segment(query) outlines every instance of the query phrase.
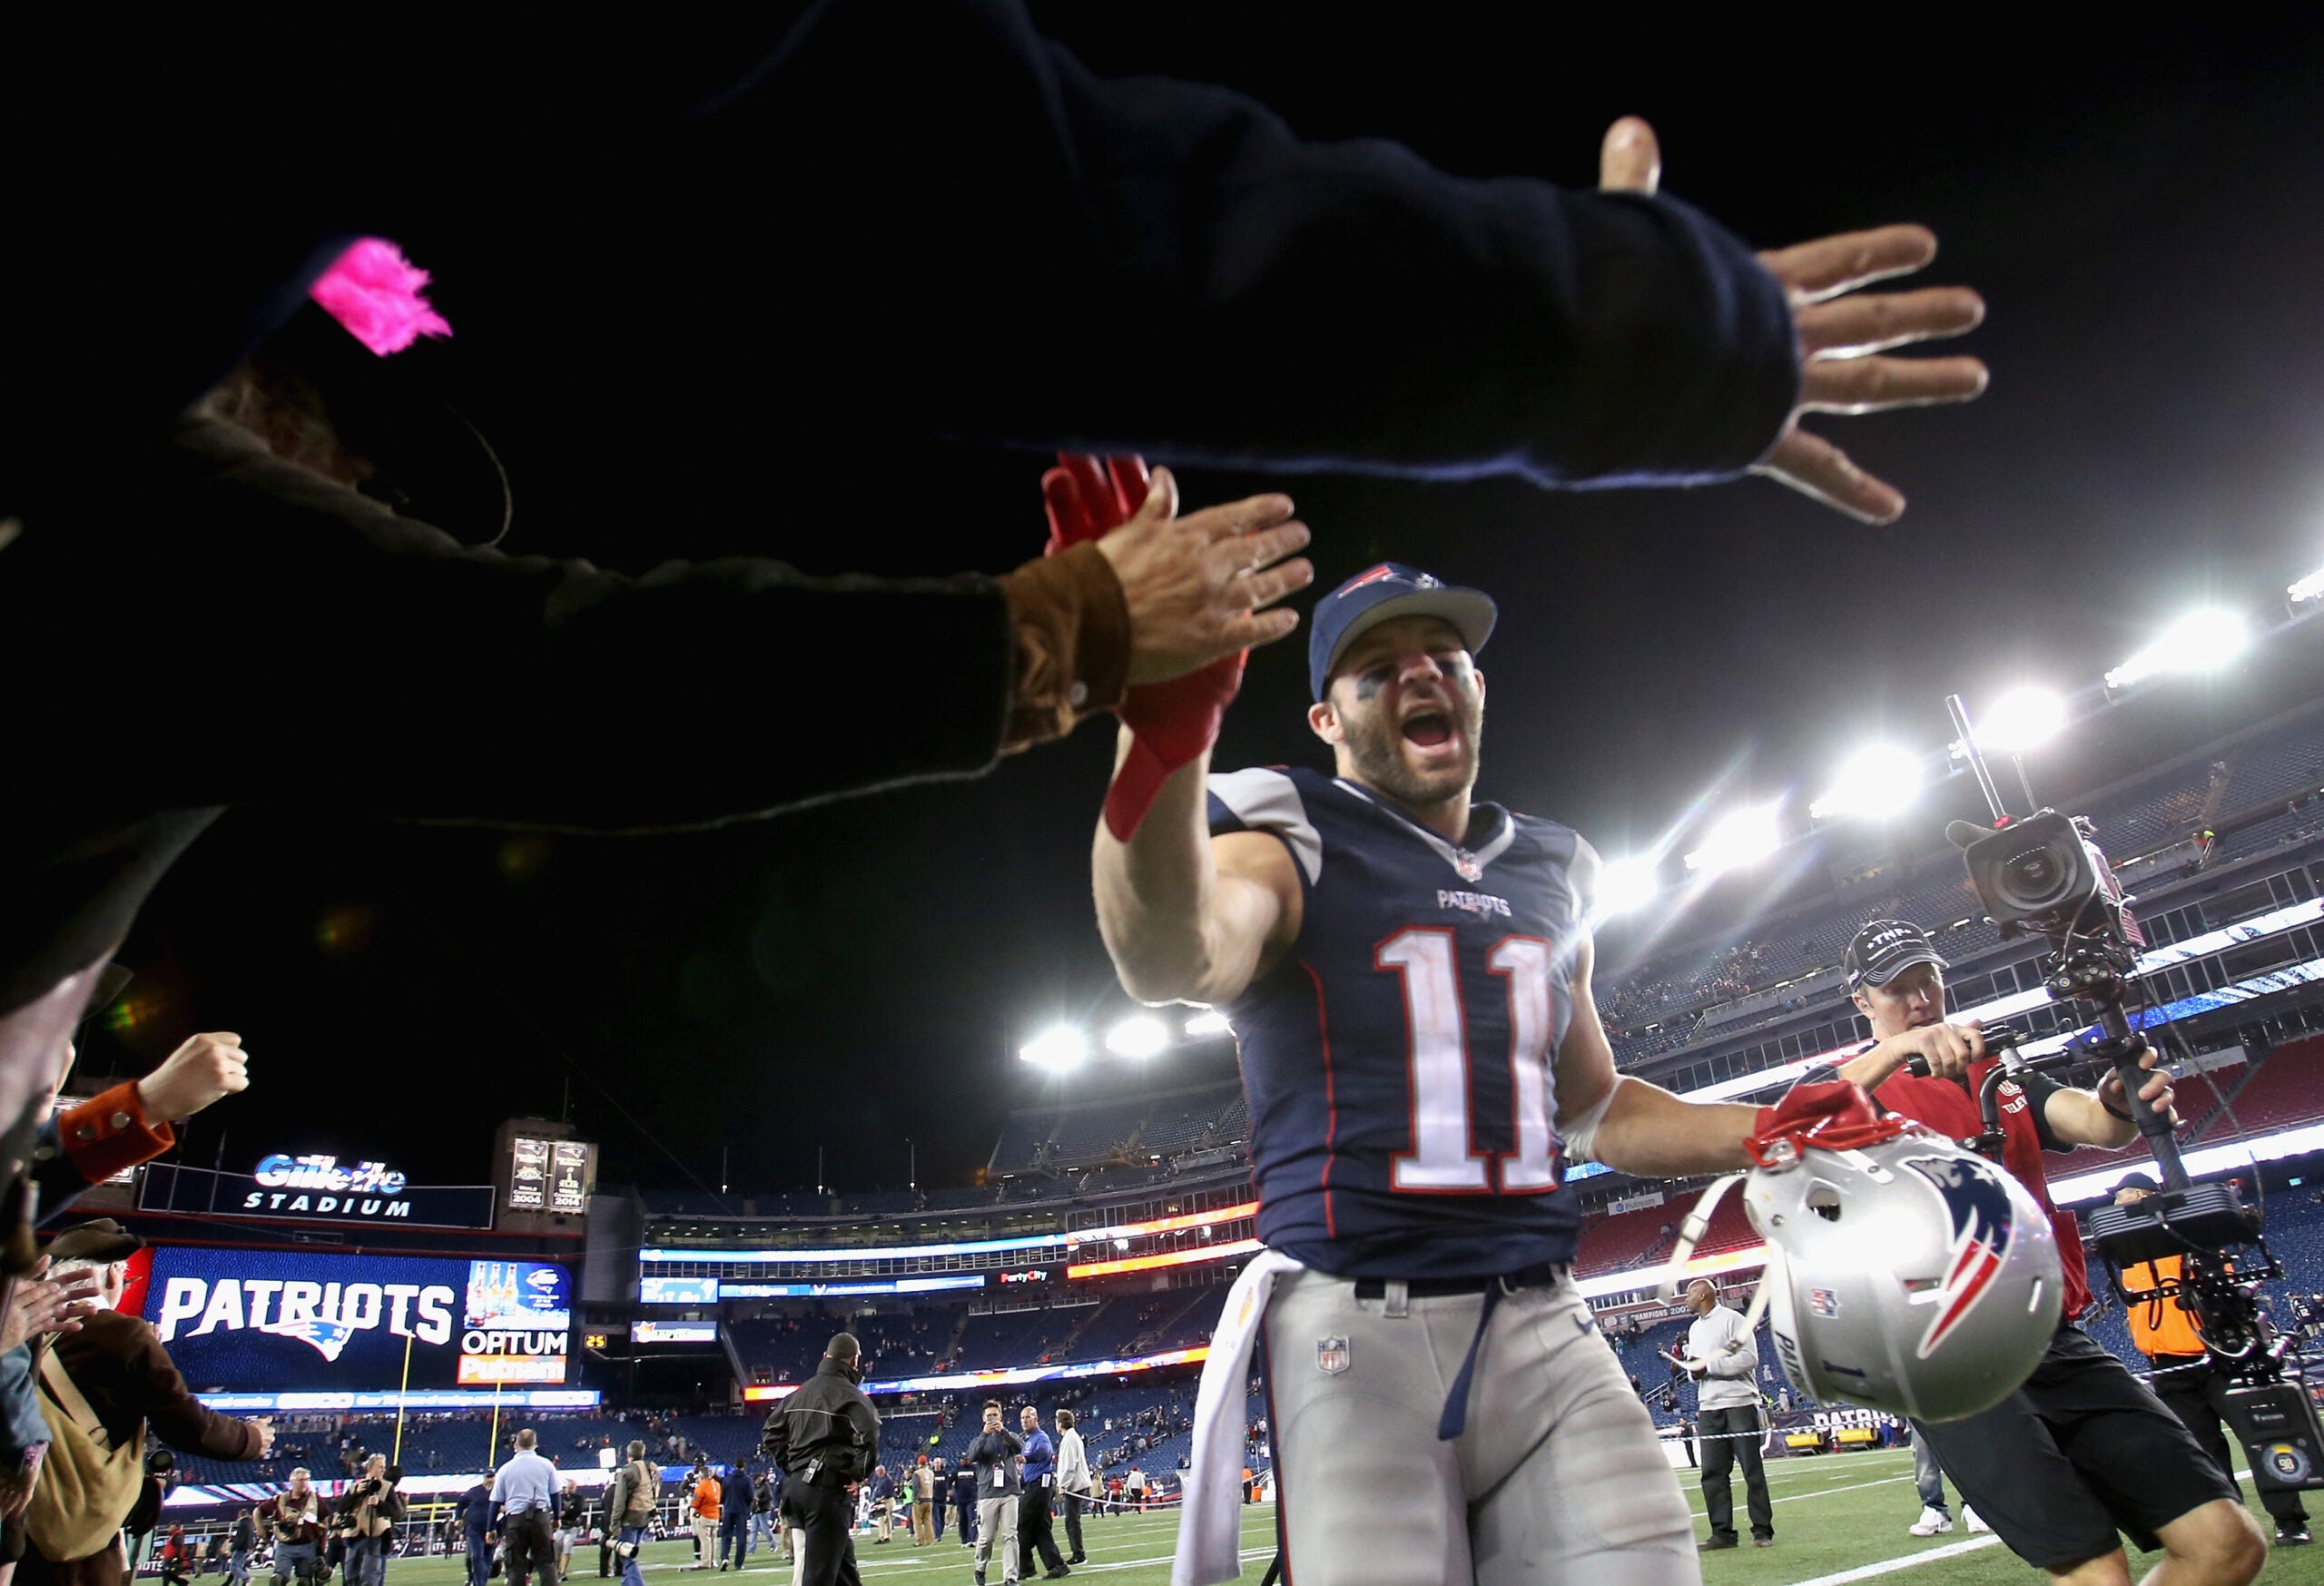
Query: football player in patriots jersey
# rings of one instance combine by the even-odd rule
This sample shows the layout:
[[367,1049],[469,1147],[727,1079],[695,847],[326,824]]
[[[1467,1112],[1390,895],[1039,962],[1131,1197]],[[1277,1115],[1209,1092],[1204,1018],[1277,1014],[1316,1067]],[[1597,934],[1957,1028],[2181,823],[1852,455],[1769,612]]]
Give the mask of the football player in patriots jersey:
[[[1968,1505],[2022,1558],[2065,1586],[2127,1586],[2132,1575],[2117,1531],[2166,1554],[2149,1581],[2240,1586],[2259,1573],[2268,1549],[2232,1482],[2152,1390],[2075,1324],[2091,1301],[2076,1219],[2050,1207],[2043,1156],[2088,1146],[2118,1150],[2139,1138],[2120,1080],[2110,1072],[2095,1089],[2069,1089],[2032,1072],[1999,1086],[2004,1138],[2002,1163],[2049,1211],[2063,1262],[2064,1302],[2059,1326],[2035,1370],[2018,1391],[1992,1409],[1956,1421],[1914,1424]],[[1847,982],[1876,1041],[1838,1070],[1890,1108],[1958,1139],[1983,1128],[1975,1091],[1994,1065],[1977,1024],[1946,1022],[1945,961],[1924,931],[1905,921],[1875,920],[1861,927],[1844,958]],[[2154,1109],[2174,1117],[2169,1077],[2157,1072],[2140,1093]],[[1930,1069],[1925,1077],[1905,1070],[1916,1057]]]
[[1472,800],[1485,688],[1473,659],[1495,621],[1492,600],[1399,564],[1381,564],[1320,600],[1311,627],[1312,729],[1334,752],[1334,774],[1295,768],[1209,775],[1206,748],[1168,773],[1141,823],[1101,823],[1093,858],[1100,927],[1124,987],[1140,1000],[1208,1002],[1229,1013],[1240,1041],[1262,1239],[1298,1266],[1277,1278],[1263,1318],[1285,1575],[1289,1582],[1610,1581],[1638,1586],[1699,1580],[1688,1512],[1650,1423],[1570,1276],[1581,1218],[1564,1165],[1588,1156],[1630,1173],[1669,1177],[1741,1167],[1759,1115],[1749,1106],[1694,1104],[1617,1072],[1590,998],[1592,850],[1570,828]]

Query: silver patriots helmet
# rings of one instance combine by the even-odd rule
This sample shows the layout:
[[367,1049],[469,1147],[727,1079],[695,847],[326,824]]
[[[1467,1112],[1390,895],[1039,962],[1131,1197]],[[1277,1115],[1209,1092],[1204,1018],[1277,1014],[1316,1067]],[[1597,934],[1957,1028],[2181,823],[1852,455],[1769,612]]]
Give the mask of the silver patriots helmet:
[[1768,1246],[1769,1325],[1783,1368],[1795,1388],[1817,1401],[1842,1400],[1929,1422],[1954,1420],[1988,1409],[2019,1387],[2037,1364],[2059,1321],[2063,1286],[2060,1256],[2048,1217],[2030,1193],[2001,1167],[1945,1138],[1915,1128],[1860,1148],[1785,1150],[1748,1174],[1742,1187],[1747,1214]]

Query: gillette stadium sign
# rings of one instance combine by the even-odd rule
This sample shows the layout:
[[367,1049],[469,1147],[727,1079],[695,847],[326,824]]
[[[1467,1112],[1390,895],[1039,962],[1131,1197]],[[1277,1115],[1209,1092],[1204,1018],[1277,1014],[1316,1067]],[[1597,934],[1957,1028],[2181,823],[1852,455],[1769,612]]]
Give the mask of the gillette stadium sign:
[[147,1167],[140,1192],[139,1209],[205,1215],[229,1214],[237,1221],[261,1219],[372,1223],[412,1226],[484,1228],[491,1226],[493,1195],[490,1186],[417,1187],[382,1160],[343,1161],[331,1154],[276,1155],[262,1157],[252,1174],[224,1174],[192,1167],[155,1164]]
[[474,1260],[165,1246],[137,1253],[131,1277],[138,1305],[186,1379],[197,1391],[390,1390],[403,1384],[408,1348],[410,1388],[564,1384],[567,1379],[573,1287],[570,1273],[556,1264],[520,1259]]

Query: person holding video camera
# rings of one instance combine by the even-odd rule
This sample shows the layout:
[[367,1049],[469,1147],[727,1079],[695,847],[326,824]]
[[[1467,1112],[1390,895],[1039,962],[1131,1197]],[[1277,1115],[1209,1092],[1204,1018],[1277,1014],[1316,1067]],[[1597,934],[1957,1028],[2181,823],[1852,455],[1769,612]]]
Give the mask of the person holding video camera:
[[[2043,1156],[2089,1146],[2119,1150],[2139,1137],[2120,1079],[2111,1073],[2093,1089],[2076,1089],[2029,1072],[1998,1086],[2004,1141],[2000,1164],[2033,1194],[2050,1217],[2060,1250],[2064,1288],[2062,1321],[2042,1361],[2020,1390],[1992,1409],[1956,1421],[1912,1423],[1974,1509],[2018,1556],[2071,1586],[2128,1586],[2130,1567],[2118,1533],[2166,1554],[2166,1581],[2207,1586],[2245,1586],[2266,1562],[2266,1542],[2224,1473],[2149,1388],[2074,1323],[2091,1303],[2078,1225],[2049,1201]],[[1946,1023],[1945,960],[1925,931],[1906,921],[1876,919],[1859,929],[1843,960],[1847,984],[1876,1039],[1838,1070],[1891,1109],[1958,1140],[1982,1132],[1978,1089],[1995,1065],[1977,1022]],[[2175,1118],[2169,1076],[2154,1073],[2139,1094],[2157,1113]],[[1906,1070],[1915,1059],[1927,1068],[1925,1078]]]
[[[2225,1473],[2234,1470],[2230,1444],[2224,1432],[2227,1380],[2213,1368],[2196,1310],[2184,1296],[2168,1300],[2158,1295],[2153,1300],[2128,1306],[2126,1319],[2133,1343],[2155,1368],[2150,1385]],[[2311,1542],[2308,1518],[2298,1491],[2261,1489],[2259,1495],[2275,1524],[2277,1546],[2300,1546]],[[2168,1256],[2124,1268],[2122,1280],[2129,1288],[2152,1292],[2181,1276],[2181,1256]],[[2158,1191],[2153,1177],[2135,1172],[2117,1181],[2115,1204],[2131,1205]]]

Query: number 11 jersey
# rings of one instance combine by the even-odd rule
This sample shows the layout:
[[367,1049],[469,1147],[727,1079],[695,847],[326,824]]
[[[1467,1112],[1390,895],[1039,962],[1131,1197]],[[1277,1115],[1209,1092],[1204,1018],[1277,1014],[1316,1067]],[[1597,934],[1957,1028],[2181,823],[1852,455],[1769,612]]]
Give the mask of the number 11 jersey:
[[1573,1015],[1572,980],[1597,856],[1571,829],[1485,803],[1473,804],[1464,843],[1452,843],[1352,783],[1303,768],[1213,774],[1207,802],[1212,832],[1265,832],[1288,848],[1305,896],[1301,931],[1282,961],[1226,1008],[1239,1043],[1263,1241],[1314,1268],[1342,1276],[1416,1279],[1484,1277],[1573,1258],[1581,1219],[1555,1134],[1554,1056]]

